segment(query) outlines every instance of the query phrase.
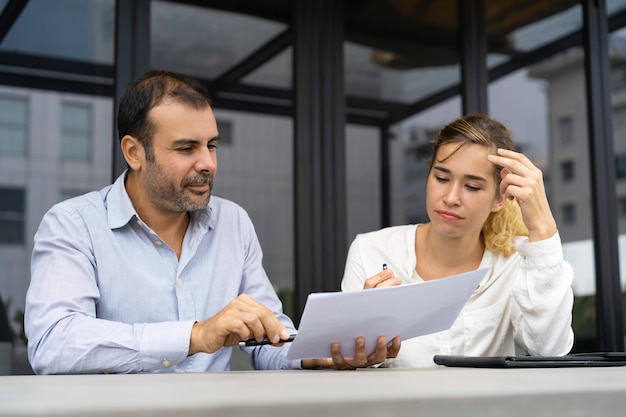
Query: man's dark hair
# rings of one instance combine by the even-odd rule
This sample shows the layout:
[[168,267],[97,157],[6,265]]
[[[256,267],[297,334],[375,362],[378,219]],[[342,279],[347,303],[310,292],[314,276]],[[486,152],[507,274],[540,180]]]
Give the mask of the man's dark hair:
[[152,142],[155,126],[148,116],[149,111],[167,99],[188,105],[199,110],[212,105],[207,89],[194,79],[186,75],[165,71],[148,71],[140,78],[129,84],[120,100],[117,121],[120,142],[125,135],[130,135],[136,138],[143,146],[148,160],[154,160]]

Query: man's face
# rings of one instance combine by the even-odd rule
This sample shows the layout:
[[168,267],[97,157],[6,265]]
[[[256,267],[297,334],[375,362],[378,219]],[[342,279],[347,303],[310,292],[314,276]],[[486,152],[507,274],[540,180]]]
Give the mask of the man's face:
[[217,146],[218,132],[214,114],[210,107],[200,110],[177,102],[169,101],[161,104],[150,111],[149,116],[156,127],[152,141],[154,162],[147,158],[141,170],[142,183],[152,206],[161,212],[176,213],[199,210],[207,207],[217,169]]

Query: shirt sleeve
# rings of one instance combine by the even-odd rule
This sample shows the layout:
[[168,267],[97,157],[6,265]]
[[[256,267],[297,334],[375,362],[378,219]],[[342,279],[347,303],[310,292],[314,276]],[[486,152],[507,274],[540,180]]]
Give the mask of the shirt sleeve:
[[[271,310],[291,334],[297,333],[293,322],[287,315],[283,313],[282,304],[262,265],[262,250],[252,223],[247,215],[243,217],[244,227],[242,227],[244,243],[246,250],[245,263],[243,272],[241,293],[245,293]],[[286,355],[290,345],[286,343],[281,347],[266,345],[251,347],[241,347],[242,350],[250,355],[252,366],[256,369],[267,370],[290,369],[296,369],[300,367],[300,361],[287,360]]]
[[574,274],[571,265],[564,260],[560,238],[558,231],[553,237],[533,243],[526,240],[517,243],[516,248],[522,259],[514,289],[513,295],[519,310],[514,317],[515,337],[516,341],[531,355],[565,355],[572,349],[574,337],[571,325],[572,320],[573,294],[571,287]]
[[343,278],[341,284],[341,290],[345,292],[362,290],[367,276],[362,259],[361,250],[359,241],[360,239],[358,234],[357,236],[350,245],[346,260]]
[[96,373],[134,373],[162,369],[186,359],[193,321],[130,324],[96,318],[99,296],[97,266],[87,227],[78,211],[55,207],[45,215],[35,237],[31,266],[31,283],[26,297],[25,329],[28,340],[29,359],[34,371],[39,374]]

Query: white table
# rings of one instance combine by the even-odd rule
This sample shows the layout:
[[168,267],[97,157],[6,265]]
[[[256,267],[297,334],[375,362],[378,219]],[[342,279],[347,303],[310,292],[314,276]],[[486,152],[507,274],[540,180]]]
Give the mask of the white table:
[[593,417],[626,415],[626,367],[604,368],[508,369],[434,368],[405,370],[391,369],[370,369],[354,371],[246,371],[223,373],[173,374],[41,376],[0,376],[0,416],[16,415],[23,416],[226,416],[231,417],[324,416],[465,416],[495,417],[510,416],[570,416]]

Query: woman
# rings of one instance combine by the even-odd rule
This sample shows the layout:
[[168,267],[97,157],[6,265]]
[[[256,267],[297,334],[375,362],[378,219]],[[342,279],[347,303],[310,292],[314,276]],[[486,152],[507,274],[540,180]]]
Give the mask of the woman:
[[399,354],[387,366],[402,367],[434,366],[433,355],[438,354],[488,356],[519,354],[516,345],[530,355],[563,355],[569,352],[573,343],[571,324],[573,270],[564,259],[559,234],[546,197],[541,171],[525,156],[514,151],[512,135],[507,127],[485,115],[468,115],[452,122],[441,130],[434,142],[434,152],[426,183],[426,207],[430,222],[424,224],[397,226],[358,235],[350,247],[342,284],[342,291],[348,291],[418,282],[441,278],[489,266],[490,271],[472,295],[449,330],[403,341]]

